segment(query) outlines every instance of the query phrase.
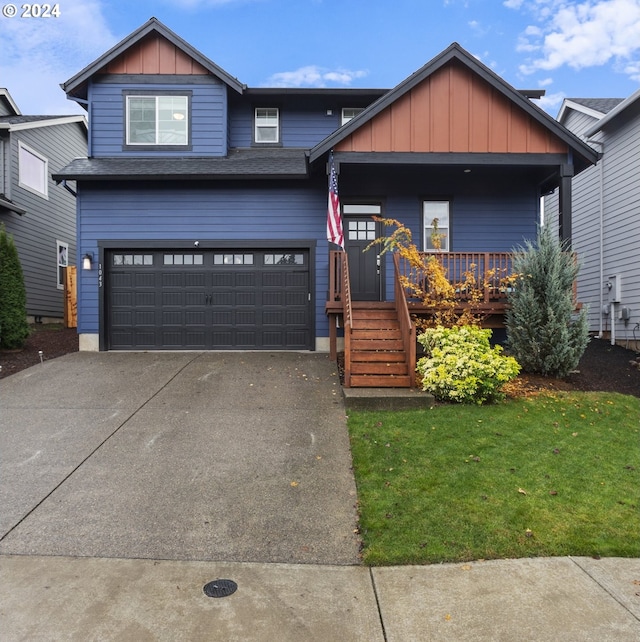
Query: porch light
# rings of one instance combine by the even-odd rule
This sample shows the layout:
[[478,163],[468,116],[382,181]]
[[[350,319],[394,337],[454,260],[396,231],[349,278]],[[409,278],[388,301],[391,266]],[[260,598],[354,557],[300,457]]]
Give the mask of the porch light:
[[91,270],[92,268],[93,254],[89,252],[87,252],[83,257],[83,270]]

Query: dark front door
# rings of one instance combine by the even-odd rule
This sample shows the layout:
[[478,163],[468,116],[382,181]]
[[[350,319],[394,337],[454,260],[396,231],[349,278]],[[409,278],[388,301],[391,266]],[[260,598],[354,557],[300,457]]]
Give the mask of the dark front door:
[[384,263],[383,257],[380,257],[380,246],[365,250],[375,239],[382,237],[382,224],[373,220],[372,215],[380,215],[381,211],[380,205],[348,205],[344,204],[343,208],[345,243],[345,250],[348,256],[351,291],[351,299],[357,301],[383,301],[383,292],[382,288]]

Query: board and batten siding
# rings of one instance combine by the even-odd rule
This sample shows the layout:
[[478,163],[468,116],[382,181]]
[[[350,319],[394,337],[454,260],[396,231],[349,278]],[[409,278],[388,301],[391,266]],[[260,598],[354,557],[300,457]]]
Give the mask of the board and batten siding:
[[[63,290],[57,288],[58,264],[56,241],[67,243],[69,250],[68,261],[70,266],[76,264],[76,200],[70,193],[51,179],[51,174],[59,171],[75,157],[86,156],[86,139],[84,126],[77,122],[19,130],[11,133],[11,197],[14,203],[27,211],[23,217],[11,212],[2,218],[8,231],[14,237],[24,275],[27,298],[27,315],[63,318]],[[19,186],[18,148],[19,141],[48,159],[48,193],[47,198]]]
[[[164,157],[209,156],[225,156],[227,152],[227,88],[223,83],[210,76],[197,76],[189,82],[151,83],[148,76],[144,83],[137,83],[111,76],[106,76],[99,82],[92,82],[89,88],[89,100],[91,107],[90,147],[89,154],[95,157],[146,156],[157,154]],[[166,147],[157,152],[149,151],[148,147],[138,152],[130,149],[124,150],[126,109],[124,95],[124,91],[183,91],[191,93],[191,131],[192,149],[188,151],[167,151]]]
[[[323,180],[311,182],[303,187],[298,183],[218,185],[215,190],[204,185],[182,187],[178,185],[141,187],[125,189],[115,186],[103,187],[83,186],[78,197],[83,214],[79,232],[82,252],[91,251],[97,258],[100,241],[119,241],[162,242],[166,240],[166,247],[171,248],[174,241],[199,241],[202,248],[215,247],[218,242],[231,242],[240,249],[248,241],[255,247],[261,242],[284,241],[288,243],[299,240],[302,248],[311,244],[316,250],[315,281],[312,292],[315,297],[315,325],[318,336],[328,336],[327,318],[324,313],[328,283],[328,247],[326,239],[326,189]],[[98,270],[78,271],[79,310],[78,333],[99,333]]]

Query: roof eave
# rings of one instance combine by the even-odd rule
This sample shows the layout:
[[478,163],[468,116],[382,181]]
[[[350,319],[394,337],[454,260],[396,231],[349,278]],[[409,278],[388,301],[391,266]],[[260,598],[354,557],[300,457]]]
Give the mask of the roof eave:
[[640,99],[640,89],[638,89],[630,96],[619,104],[591,127],[584,132],[585,137],[588,138],[592,136],[599,131],[616,118],[624,111],[633,104]]

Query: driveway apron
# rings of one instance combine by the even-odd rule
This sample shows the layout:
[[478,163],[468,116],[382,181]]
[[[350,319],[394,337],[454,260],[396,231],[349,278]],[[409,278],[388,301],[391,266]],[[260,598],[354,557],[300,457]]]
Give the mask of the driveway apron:
[[282,352],[247,352],[157,353],[77,353],[36,366],[0,382],[0,463],[3,472],[0,482],[2,509],[0,553],[124,558],[332,564],[357,564],[358,551],[356,498],[344,408],[337,371],[325,354]]

